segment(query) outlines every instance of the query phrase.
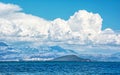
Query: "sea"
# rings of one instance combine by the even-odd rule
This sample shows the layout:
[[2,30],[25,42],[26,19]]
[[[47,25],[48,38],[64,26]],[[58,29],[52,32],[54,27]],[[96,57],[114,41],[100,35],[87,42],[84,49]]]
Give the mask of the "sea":
[[10,62],[0,62],[0,75],[120,75],[120,62],[66,62],[58,61],[60,62],[54,61],[46,61],[42,62],[36,61],[26,61],[16,62],[12,62],[8,61]]

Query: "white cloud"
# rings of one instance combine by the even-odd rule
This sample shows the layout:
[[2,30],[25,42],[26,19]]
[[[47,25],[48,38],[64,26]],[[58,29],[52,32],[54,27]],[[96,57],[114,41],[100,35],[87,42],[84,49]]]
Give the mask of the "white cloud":
[[[31,41],[37,42],[35,41],[45,44],[43,43],[48,43],[52,42],[59,44],[56,41],[62,42],[68,44],[75,44],[79,45],[84,44],[111,44],[109,43],[120,45],[120,34],[116,34],[113,30],[109,28],[102,31],[101,29],[102,27],[102,19],[100,15],[95,13],[95,14],[91,12],[87,12],[86,10],[80,10],[77,12],[67,20],[66,21],[62,19],[58,18],[52,21],[49,21],[42,18],[21,12],[22,8],[21,8],[17,5],[0,3],[0,39],[5,40],[13,40],[14,42],[19,40],[24,41],[28,41],[33,40]],[[46,40],[48,41],[45,41]]]
[[[24,37],[22,36],[27,37],[33,37],[44,35],[48,35],[49,23],[50,25],[49,21],[47,21],[39,17],[28,14],[22,13],[24,12],[20,12],[18,11],[22,9],[19,7],[20,6],[10,4],[6,4],[0,3],[0,8],[1,6],[0,10],[1,14],[0,15],[0,29],[3,29],[1,30],[0,31],[0,33],[6,36],[12,35],[17,36]],[[4,13],[8,13],[9,14],[4,14]]]
[[[55,19],[55,20],[51,22],[51,27],[49,31],[51,32],[49,33],[51,38],[54,40],[57,39],[62,40],[68,38],[67,36],[70,34],[71,30],[68,24],[66,23],[68,22],[59,18]],[[64,38],[63,39],[63,37],[64,37]]]
[[2,36],[9,35],[7,36],[14,34],[15,32],[13,25],[11,22],[3,18],[0,18],[0,36]]
[[108,28],[104,30],[94,38],[94,43],[99,44],[107,44],[116,45],[114,44],[120,45],[119,40],[120,42],[119,36],[120,34],[116,34],[112,29]]
[[93,34],[98,33],[101,31],[102,23],[102,19],[99,14],[94,14],[90,12],[90,13],[85,10],[80,10],[77,12],[72,16],[70,18],[68,21],[68,23],[70,26],[72,30],[72,31],[84,33],[84,34],[87,33],[88,34],[89,33]]
[[0,3],[0,15],[7,14],[15,12],[20,11],[23,9],[21,8],[17,5],[12,4],[8,4]]
[[36,36],[34,37],[44,35],[48,35],[49,26],[49,22],[41,18],[34,16],[22,13],[16,13],[18,14],[13,14],[8,18],[12,17],[11,22],[13,22],[13,24],[15,24],[17,31],[18,29],[17,33],[18,31],[17,35],[19,36],[23,36],[28,37],[26,36],[31,37],[32,37]]

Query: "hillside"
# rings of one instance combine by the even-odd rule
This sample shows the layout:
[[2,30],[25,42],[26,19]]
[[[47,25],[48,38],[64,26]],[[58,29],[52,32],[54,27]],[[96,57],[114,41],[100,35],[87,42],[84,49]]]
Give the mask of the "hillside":
[[79,57],[75,55],[65,55],[67,56],[62,56],[54,59],[51,61],[78,61],[83,62],[87,62],[92,61],[88,59],[84,59]]

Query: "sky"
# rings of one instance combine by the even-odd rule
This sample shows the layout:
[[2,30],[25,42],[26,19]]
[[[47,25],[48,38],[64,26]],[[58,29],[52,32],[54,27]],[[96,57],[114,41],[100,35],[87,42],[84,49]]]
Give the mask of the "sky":
[[90,0],[86,2],[87,1],[81,0],[70,0],[72,1],[62,0],[59,1],[55,0],[40,0],[36,1],[30,0],[0,0],[0,41],[8,44],[14,47],[19,49],[19,47],[25,49],[30,47],[35,48],[44,47],[59,46],[65,49],[68,49],[76,51],[80,51],[84,53],[100,53],[107,54],[120,51],[120,31],[119,33],[120,27],[120,23],[119,21],[120,17],[119,12],[120,14],[119,5],[119,1],[116,0],[112,1],[101,1],[103,0],[99,1],[98,0],[94,1]]
[[119,30],[120,30],[120,21],[119,23],[120,17],[120,0],[108,0],[110,1],[106,0],[68,0],[70,1],[66,0],[36,0],[38,1],[32,0],[0,0],[0,2],[16,4],[20,6],[23,10],[22,11],[28,14],[30,14],[41,17],[47,20],[53,20],[57,18],[61,18],[65,20],[68,20],[70,16],[74,14],[74,12],[78,11],[79,10],[87,10],[88,12],[99,13],[103,20],[102,29],[109,28],[110,28],[116,31]]

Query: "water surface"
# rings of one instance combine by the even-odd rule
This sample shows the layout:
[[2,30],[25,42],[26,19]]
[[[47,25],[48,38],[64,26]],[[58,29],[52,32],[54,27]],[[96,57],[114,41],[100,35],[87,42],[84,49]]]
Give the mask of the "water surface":
[[32,62],[0,62],[0,75],[92,75],[90,74],[95,75],[120,75],[120,63],[118,62],[39,62],[36,61]]

